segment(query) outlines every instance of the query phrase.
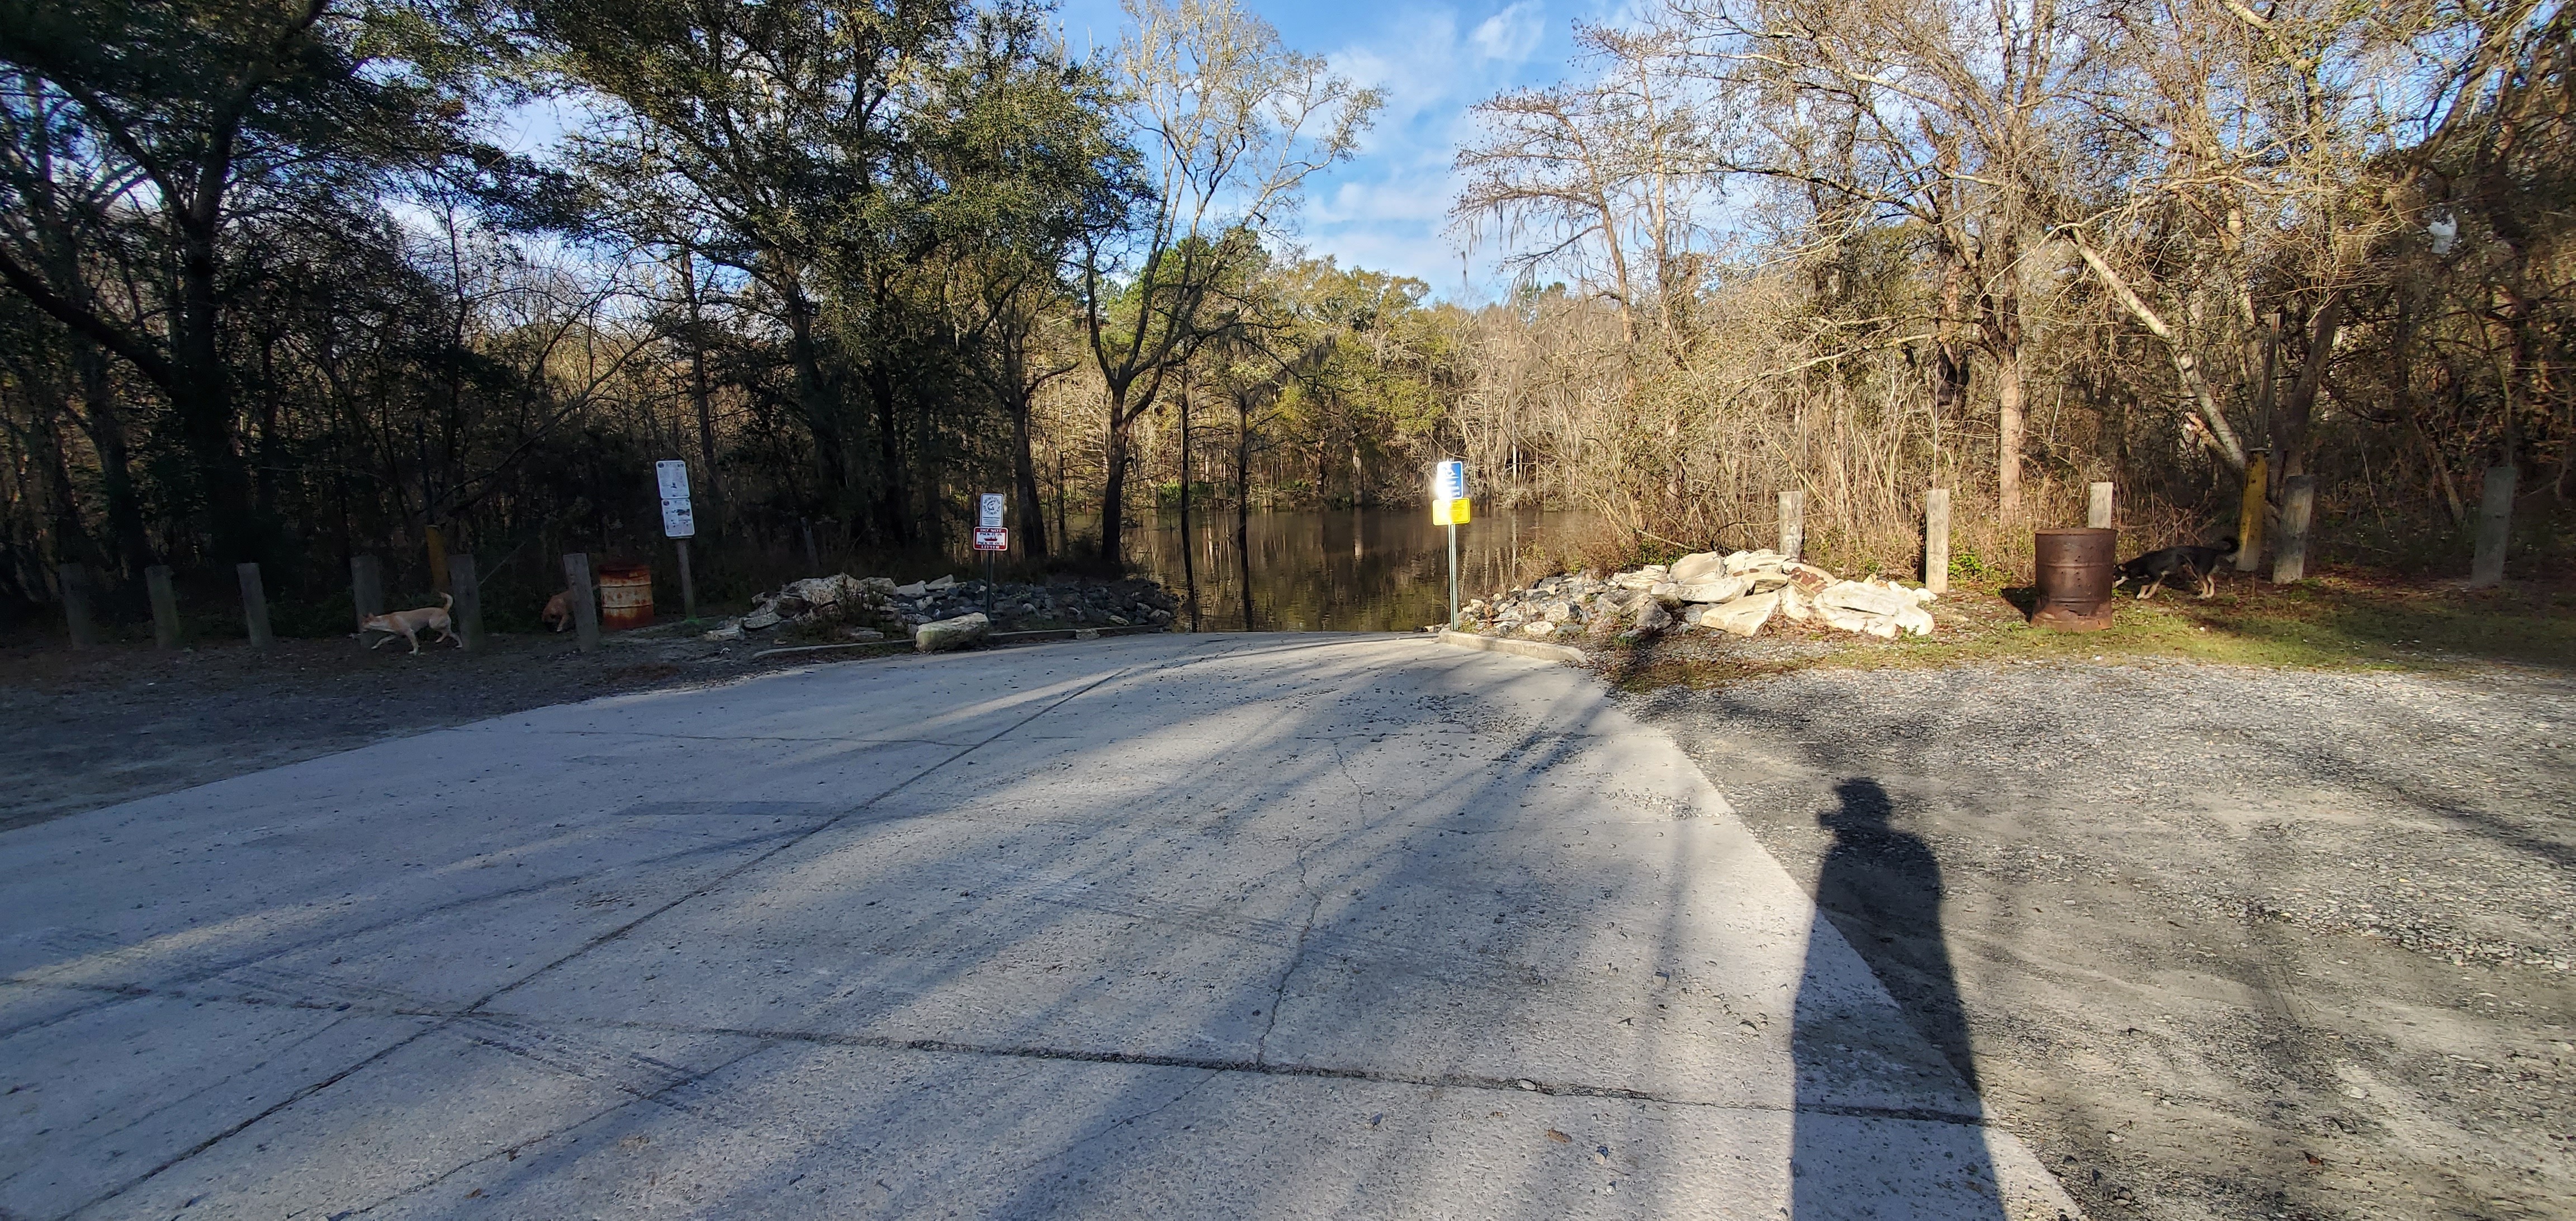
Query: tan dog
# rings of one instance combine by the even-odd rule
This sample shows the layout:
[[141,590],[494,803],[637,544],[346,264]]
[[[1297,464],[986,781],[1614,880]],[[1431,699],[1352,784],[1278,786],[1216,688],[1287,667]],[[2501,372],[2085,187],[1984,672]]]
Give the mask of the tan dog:
[[453,633],[450,613],[453,603],[452,595],[442,594],[442,606],[394,612],[368,618],[361,623],[361,634],[370,631],[385,632],[386,636],[370,645],[371,650],[397,636],[410,642],[412,654],[421,652],[418,633],[433,630],[441,638],[453,641],[461,649],[465,643]]
[[551,625],[557,633],[570,629],[575,623],[573,605],[571,601],[571,591],[567,589],[552,596],[541,613],[541,622]]

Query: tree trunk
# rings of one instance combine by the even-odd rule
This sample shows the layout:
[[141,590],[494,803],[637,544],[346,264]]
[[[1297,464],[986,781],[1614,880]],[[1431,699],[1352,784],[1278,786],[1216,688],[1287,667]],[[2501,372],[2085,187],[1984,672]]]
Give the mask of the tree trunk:
[[2281,454],[2280,470],[2282,479],[2307,474],[2306,462],[2314,404],[2333,354],[2333,348],[2340,325],[2344,305],[2342,293],[2332,290],[2311,320],[2303,370],[2282,405],[2277,437]]
[[1123,572],[1123,518],[1129,451],[1128,423],[1124,392],[1113,391],[1110,398],[1110,426],[1106,437],[1104,481],[1097,553],[1100,564],[1112,572]]
[[2001,513],[2010,519],[2021,513],[2021,459],[2024,429],[2024,390],[2017,343],[2002,344],[1995,355],[1998,403],[1998,443],[1997,458],[1998,500]]
[[1013,427],[1013,459],[1017,506],[1015,515],[1025,556],[1043,560],[1047,554],[1046,513],[1040,493],[1032,445],[1031,403],[1014,368],[1010,372],[1012,401],[1007,405]]
[[183,443],[193,463],[211,526],[215,562],[233,564],[263,560],[261,530],[252,508],[250,484],[234,446],[234,409],[218,344],[217,263],[212,232],[195,232],[192,225],[182,240],[180,299],[171,330],[172,384],[167,387]]
[[132,475],[127,438],[116,406],[105,354],[94,344],[75,336],[71,342],[75,375],[79,382],[82,407],[78,419],[99,458],[102,492],[109,533],[117,552],[117,562],[125,579],[135,579],[155,560]]

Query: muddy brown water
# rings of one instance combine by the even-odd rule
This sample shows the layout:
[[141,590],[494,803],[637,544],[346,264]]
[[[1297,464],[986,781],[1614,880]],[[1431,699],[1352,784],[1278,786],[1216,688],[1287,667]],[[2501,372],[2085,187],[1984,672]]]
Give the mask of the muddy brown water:
[[[1245,521],[1238,547],[1236,516],[1228,510],[1193,515],[1186,549],[1176,512],[1163,512],[1129,533],[1129,560],[1136,572],[1156,577],[1185,599],[1180,625],[1190,627],[1189,594],[1195,586],[1198,631],[1291,630],[1408,631],[1447,621],[1447,528],[1431,524],[1428,508],[1368,509],[1252,513]],[[1550,511],[1480,511],[1480,515],[1458,531],[1461,602],[1549,573],[1569,533],[1587,524],[1586,514]]]

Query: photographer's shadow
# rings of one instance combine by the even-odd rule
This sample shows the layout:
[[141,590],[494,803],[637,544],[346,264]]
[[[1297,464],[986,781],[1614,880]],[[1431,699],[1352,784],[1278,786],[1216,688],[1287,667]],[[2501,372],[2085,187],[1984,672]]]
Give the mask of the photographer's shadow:
[[[2004,1216],[1982,1123],[1973,1046],[1941,923],[1944,885],[1937,857],[1926,842],[1896,826],[1894,805],[1882,785],[1857,777],[1835,786],[1839,804],[1818,816],[1836,839],[1821,863],[1793,1043],[1799,1085],[1791,1187],[1796,1220],[1887,1215],[1891,1203],[1904,1215],[1964,1221]],[[1878,985],[1894,998],[1903,1021],[1893,1020]],[[1857,952],[1875,983],[1858,972],[1846,945]]]

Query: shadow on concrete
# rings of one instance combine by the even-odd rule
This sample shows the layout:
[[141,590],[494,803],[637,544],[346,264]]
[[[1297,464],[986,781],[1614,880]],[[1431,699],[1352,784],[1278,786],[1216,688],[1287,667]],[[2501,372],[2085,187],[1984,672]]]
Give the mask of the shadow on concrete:
[[1844,940],[1858,950],[1879,980],[1905,997],[1905,1017],[1958,1072],[1973,1094],[1977,1084],[1973,1050],[1941,927],[1942,880],[1938,859],[1921,839],[1891,825],[1894,805],[1884,787],[1869,778],[1849,778],[1834,788],[1839,804],[1817,818],[1836,838],[1821,864],[1806,969],[1796,1007],[1793,1046],[1799,1095],[1791,1162],[1792,1218],[1803,1221],[1856,1216],[1855,1204],[1893,1185],[1898,1195],[1943,1200],[1938,1216],[1965,1220],[2004,1216],[1984,1131],[1970,1116],[1918,1115],[1892,1148],[1881,1132],[1862,1136],[1846,1087],[1875,1054],[1854,1027],[1849,998],[1822,984],[1831,974],[1829,961]]

